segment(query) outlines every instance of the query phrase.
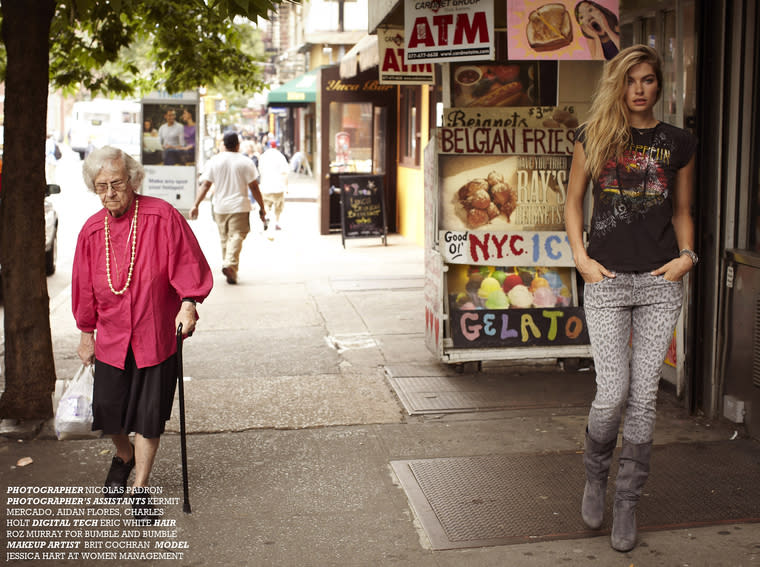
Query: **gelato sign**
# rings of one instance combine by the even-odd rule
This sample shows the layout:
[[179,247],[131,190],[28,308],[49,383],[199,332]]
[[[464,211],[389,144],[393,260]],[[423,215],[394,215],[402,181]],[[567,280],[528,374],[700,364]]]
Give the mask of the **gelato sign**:
[[405,60],[406,64],[494,59],[494,0],[405,0]]
[[553,309],[466,310],[453,308],[450,314],[453,344],[459,348],[545,346],[576,345],[584,345],[589,343],[589,339],[582,307],[569,307],[571,308]]
[[510,231],[506,232],[472,231],[442,231],[439,243],[441,254],[447,263],[494,266],[574,266],[572,253],[566,233],[562,231]]

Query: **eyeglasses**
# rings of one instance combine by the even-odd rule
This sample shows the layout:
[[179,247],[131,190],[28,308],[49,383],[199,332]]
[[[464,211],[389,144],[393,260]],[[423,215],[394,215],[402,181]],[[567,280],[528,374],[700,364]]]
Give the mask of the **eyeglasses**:
[[116,180],[111,182],[103,183],[99,183],[95,184],[95,192],[98,194],[104,194],[110,189],[116,192],[124,192],[127,188],[127,183],[123,180]]

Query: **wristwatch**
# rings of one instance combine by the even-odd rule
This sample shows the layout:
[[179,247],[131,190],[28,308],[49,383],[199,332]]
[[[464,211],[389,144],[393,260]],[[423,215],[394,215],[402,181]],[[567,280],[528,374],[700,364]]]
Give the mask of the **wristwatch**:
[[686,255],[690,258],[693,264],[693,265],[697,265],[699,258],[697,254],[692,250],[688,249],[683,249],[679,251],[679,256]]

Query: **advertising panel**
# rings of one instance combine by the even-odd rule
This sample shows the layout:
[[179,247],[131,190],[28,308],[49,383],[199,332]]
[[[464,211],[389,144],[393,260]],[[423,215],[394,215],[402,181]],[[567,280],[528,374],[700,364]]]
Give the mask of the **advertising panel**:
[[610,60],[620,51],[619,0],[552,0],[507,0],[507,32],[509,57],[513,60],[534,60],[539,59],[562,60]]
[[589,342],[583,311],[579,306],[578,289],[572,253],[564,227],[564,207],[578,116],[574,107],[509,107],[496,109],[481,107],[444,109],[442,127],[436,131],[437,155],[438,234],[437,249],[445,265],[445,307],[448,317],[447,332],[453,346],[470,357],[478,357],[468,349],[543,347],[561,347],[547,352],[567,352],[566,348],[586,346]]
[[[564,226],[564,209],[570,164],[570,155],[488,155],[464,156],[440,155],[441,197],[440,229],[459,231],[479,229],[493,231],[536,230],[562,230]],[[533,133],[545,130],[528,130]]]
[[424,252],[425,270],[424,294],[425,312],[425,341],[429,351],[438,356],[442,354],[443,325],[444,315],[444,265],[442,257],[435,248],[436,242],[436,231],[438,214],[437,169],[436,165],[437,159],[435,140],[431,140],[424,149],[424,196],[425,242]]
[[427,1],[405,0],[404,11],[405,60],[407,64],[428,62],[435,63],[489,59],[494,59],[494,0],[433,0]]
[[197,146],[198,134],[196,121],[198,117],[198,94],[194,92],[171,94],[163,92],[153,92],[142,100],[142,121],[143,119],[141,158],[146,174],[142,190],[144,194],[164,199],[185,214],[193,207],[197,187],[196,178]]
[[401,28],[380,27],[377,31],[379,56],[379,83],[384,84],[403,84],[408,85],[433,83],[435,78],[433,63],[420,63],[406,64],[405,59],[404,32]]

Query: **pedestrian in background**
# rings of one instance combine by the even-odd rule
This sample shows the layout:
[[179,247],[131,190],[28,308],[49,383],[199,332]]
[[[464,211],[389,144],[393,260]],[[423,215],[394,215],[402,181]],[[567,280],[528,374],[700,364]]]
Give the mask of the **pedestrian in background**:
[[[652,109],[662,93],[662,63],[657,51],[639,44],[622,51],[605,66],[588,121],[577,130],[565,211],[566,229],[578,271],[584,280],[584,309],[595,363],[597,392],[588,417],[584,457],[586,480],[581,509],[584,522],[594,530],[602,525],[608,473],[619,430],[621,417],[625,413],[613,513],[611,544],[617,551],[628,551],[637,544],[636,506],[649,473],[659,375],[682,307],[684,275],[697,264],[691,208],[696,139],[686,131],[657,120]],[[583,243],[583,202],[589,179],[593,184],[593,205],[588,250]]]
[[223,265],[222,271],[228,284],[236,284],[239,265],[239,259],[243,242],[250,230],[250,219],[251,204],[248,195],[249,190],[260,207],[260,219],[265,217],[264,204],[257,179],[259,174],[253,161],[240,152],[240,140],[237,132],[226,132],[223,137],[223,151],[215,155],[206,163],[201,178],[201,187],[193,207],[188,214],[192,220],[198,217],[198,208],[213,184],[214,190],[212,201],[214,219],[217,225],[220,237]]
[[61,152],[52,133],[47,136],[45,146],[46,183],[51,184],[56,183],[56,173],[57,163],[61,156]]
[[[177,377],[176,330],[181,322],[184,336],[192,334],[196,325],[196,302],[203,302],[214,284],[210,269],[190,226],[178,211],[164,200],[137,194],[144,177],[143,166],[119,149],[107,146],[90,152],[83,164],[83,176],[87,187],[98,195],[104,207],[85,222],[77,241],[72,274],[72,309],[77,326],[81,331],[78,355],[84,364],[94,363],[93,428],[110,435],[116,449],[105,483],[106,496],[119,498],[124,495],[131,470],[135,470],[133,493],[147,486],[166,421],[170,418]],[[132,501],[135,518],[150,525],[157,515],[146,495]],[[128,438],[134,432],[134,445]]]
[[258,166],[258,154],[255,150],[255,143],[251,140],[245,140],[241,146],[241,150],[243,154],[253,161],[254,165]]
[[260,186],[267,212],[267,222],[271,222],[274,214],[275,230],[280,230],[280,217],[284,208],[284,198],[288,183],[289,164],[286,158],[277,148],[276,140],[271,140],[268,149],[259,156],[259,170],[261,177]]

